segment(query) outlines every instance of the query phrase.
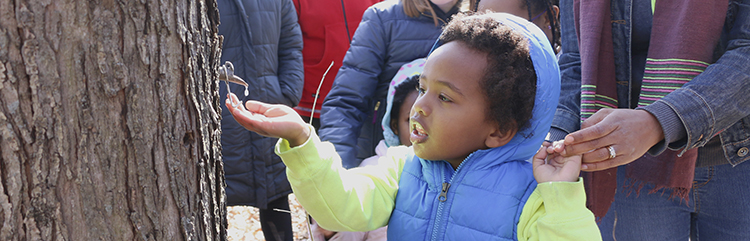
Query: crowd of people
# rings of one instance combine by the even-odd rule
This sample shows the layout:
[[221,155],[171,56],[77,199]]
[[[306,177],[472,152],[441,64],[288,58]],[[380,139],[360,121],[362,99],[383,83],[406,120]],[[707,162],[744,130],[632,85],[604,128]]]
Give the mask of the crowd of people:
[[219,34],[224,35],[221,62],[232,61],[236,74],[250,85],[219,85],[222,105],[222,147],[228,204],[259,207],[261,226],[266,240],[293,240],[288,198],[291,191],[310,214],[314,240],[750,240],[750,174],[750,100],[745,94],[750,86],[750,0],[642,0],[620,1],[555,0],[251,0],[219,1]]

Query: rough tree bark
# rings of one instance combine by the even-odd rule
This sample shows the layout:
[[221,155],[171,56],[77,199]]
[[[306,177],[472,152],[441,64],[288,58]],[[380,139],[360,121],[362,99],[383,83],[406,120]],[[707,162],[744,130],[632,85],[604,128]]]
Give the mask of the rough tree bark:
[[0,240],[226,240],[226,213],[220,145],[220,112],[216,74],[221,46],[217,33],[218,13],[215,1],[150,0],[0,0]]

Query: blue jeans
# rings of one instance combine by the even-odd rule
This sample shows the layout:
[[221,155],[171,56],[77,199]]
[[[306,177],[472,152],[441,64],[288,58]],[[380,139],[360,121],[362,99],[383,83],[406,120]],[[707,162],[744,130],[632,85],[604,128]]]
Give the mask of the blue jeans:
[[604,240],[672,240],[683,241],[718,240],[726,241],[735,240],[750,240],[750,162],[744,162],[735,167],[728,164],[708,167],[696,168],[694,181],[687,203],[678,197],[670,199],[670,191],[659,191],[653,194],[648,194],[654,185],[647,185],[642,188],[639,196],[633,191],[629,196],[622,186],[625,180],[625,167],[618,168],[618,189],[614,202],[608,212],[599,225]]

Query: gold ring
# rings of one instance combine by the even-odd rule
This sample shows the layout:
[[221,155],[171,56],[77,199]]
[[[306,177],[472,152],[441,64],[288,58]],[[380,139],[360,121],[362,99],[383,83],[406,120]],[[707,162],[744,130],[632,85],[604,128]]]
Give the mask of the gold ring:
[[610,145],[609,147],[608,145],[609,155],[609,159],[612,159],[616,157],[616,152],[612,145]]

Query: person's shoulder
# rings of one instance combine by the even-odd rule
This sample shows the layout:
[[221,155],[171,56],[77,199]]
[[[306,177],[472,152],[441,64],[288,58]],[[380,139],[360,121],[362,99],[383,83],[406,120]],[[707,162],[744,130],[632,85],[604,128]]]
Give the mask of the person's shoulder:
[[382,1],[374,4],[369,8],[380,10],[384,10],[399,9],[403,10],[403,6],[401,2],[401,0],[385,0],[387,1]]
[[382,19],[399,19],[408,18],[404,11],[403,5],[400,0],[387,0],[375,4],[369,7],[365,14],[374,14],[378,15]]

